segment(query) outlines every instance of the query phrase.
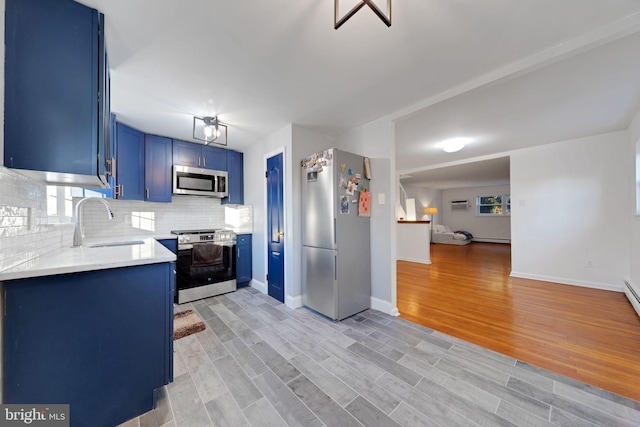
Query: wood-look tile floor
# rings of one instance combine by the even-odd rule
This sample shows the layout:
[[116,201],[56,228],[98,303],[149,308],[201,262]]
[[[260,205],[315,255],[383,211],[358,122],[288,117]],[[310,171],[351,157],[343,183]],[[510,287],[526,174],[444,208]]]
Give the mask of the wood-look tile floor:
[[640,403],[534,367],[511,358],[395,317],[369,310],[338,323],[332,322],[304,308],[293,310],[250,287],[235,292],[179,306],[178,310],[194,308],[208,325],[207,330],[175,341],[174,382],[161,389],[157,409],[122,425],[128,427],[164,426],[185,427],[220,426],[385,426],[565,426],[640,426]]

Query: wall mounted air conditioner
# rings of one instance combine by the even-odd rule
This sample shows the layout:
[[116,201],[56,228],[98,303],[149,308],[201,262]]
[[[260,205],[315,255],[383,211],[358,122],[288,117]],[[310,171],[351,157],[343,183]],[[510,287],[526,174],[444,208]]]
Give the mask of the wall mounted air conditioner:
[[469,204],[468,200],[455,200],[450,202],[452,212],[453,211],[459,211],[463,210],[465,211],[469,209]]

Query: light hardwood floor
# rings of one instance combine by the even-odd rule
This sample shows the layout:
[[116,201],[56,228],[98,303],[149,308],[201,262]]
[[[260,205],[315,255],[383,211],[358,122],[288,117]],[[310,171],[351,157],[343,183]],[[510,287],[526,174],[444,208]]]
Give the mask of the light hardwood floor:
[[397,261],[398,305],[402,318],[543,368],[636,400],[640,402],[640,319],[622,293],[509,277],[510,269],[510,245],[475,242],[467,246],[431,245],[431,265]]

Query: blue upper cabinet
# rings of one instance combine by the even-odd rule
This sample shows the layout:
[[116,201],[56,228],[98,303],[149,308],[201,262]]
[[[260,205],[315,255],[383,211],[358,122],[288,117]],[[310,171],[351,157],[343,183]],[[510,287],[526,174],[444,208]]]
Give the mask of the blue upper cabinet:
[[218,170],[223,171],[227,171],[227,159],[226,150],[220,148],[208,146],[202,146],[203,167],[207,169]]
[[145,200],[157,202],[171,202],[172,188],[172,176],[171,172],[172,162],[172,140],[169,138],[151,135],[145,135],[145,162],[144,166],[145,184]]
[[192,167],[202,167],[201,149],[201,145],[177,140],[173,140],[173,164],[178,165]]
[[243,190],[244,186],[243,175],[243,153],[232,151],[226,151],[227,161],[226,161],[228,173],[228,180],[229,186],[228,197],[222,199],[222,204],[244,204],[244,194]]
[[95,10],[70,0],[6,0],[5,35],[6,52],[5,63],[5,111],[4,166],[19,169],[37,178],[57,182],[72,178],[74,183],[85,186],[106,186],[106,147],[108,140],[104,135],[108,113],[108,102],[105,83],[108,73],[104,43],[103,16]]
[[116,175],[118,186],[118,199],[131,200],[144,200],[145,192],[144,156],[145,142],[144,134],[139,131],[121,123],[117,123],[117,148]]
[[196,143],[192,143],[178,140],[173,140],[173,164],[176,165],[205,168],[207,169],[227,171],[227,161],[226,150],[220,148],[208,146]]

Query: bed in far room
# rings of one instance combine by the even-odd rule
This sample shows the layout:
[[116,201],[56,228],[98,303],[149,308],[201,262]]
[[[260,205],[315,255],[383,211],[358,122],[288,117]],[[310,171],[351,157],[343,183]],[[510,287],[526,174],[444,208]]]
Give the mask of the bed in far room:
[[455,232],[448,226],[436,224],[432,226],[432,242],[435,243],[447,244],[456,245],[466,245],[470,243],[473,236],[467,232],[457,231]]

